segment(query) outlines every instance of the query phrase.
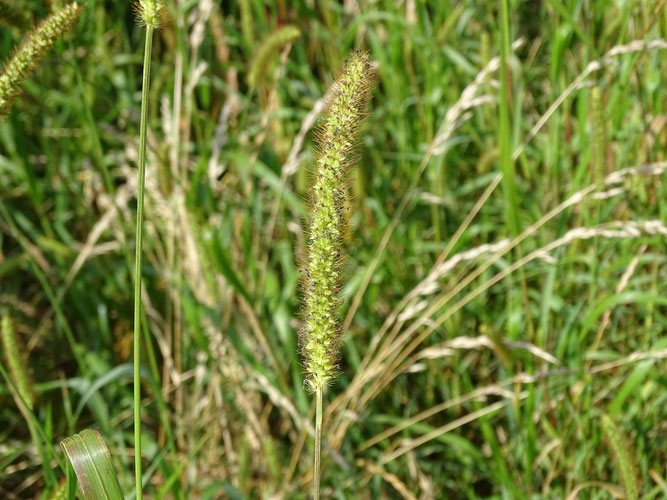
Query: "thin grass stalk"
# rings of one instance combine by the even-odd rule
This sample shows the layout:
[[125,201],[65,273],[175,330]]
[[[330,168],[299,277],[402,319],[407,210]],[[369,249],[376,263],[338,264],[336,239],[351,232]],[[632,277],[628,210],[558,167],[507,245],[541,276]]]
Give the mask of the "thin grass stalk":
[[140,350],[141,328],[141,277],[143,230],[143,215],[145,176],[146,146],[148,102],[153,31],[153,25],[146,25],[146,31],[142,86],[139,153],[139,175],[138,179],[135,266],[134,311],[134,325],[133,340],[134,346],[133,369],[134,401],[134,428],[135,450],[135,477],[136,499],[142,500],[141,429],[141,398],[140,365],[141,361]]
[[500,82],[499,124],[500,169],[503,174],[503,180],[506,208],[505,219],[513,237],[519,234],[519,224],[515,175],[511,152],[510,120],[509,111],[510,105],[509,101],[510,83],[511,74],[509,65],[511,56],[509,34],[509,9],[508,0],[502,0],[501,5],[501,38],[499,78]]
[[320,473],[321,451],[322,418],[322,409],[323,405],[322,400],[322,388],[320,387],[316,389],[316,415],[315,438],[314,463],[313,494],[314,500],[319,500],[320,496]]

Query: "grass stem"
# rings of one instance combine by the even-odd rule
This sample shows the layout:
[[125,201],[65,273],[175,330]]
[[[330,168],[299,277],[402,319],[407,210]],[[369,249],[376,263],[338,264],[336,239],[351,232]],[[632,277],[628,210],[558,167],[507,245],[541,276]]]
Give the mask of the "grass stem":
[[141,102],[140,137],[139,150],[139,171],[137,201],[136,241],[135,256],[134,320],[133,341],[134,345],[133,372],[134,396],[134,426],[135,448],[135,474],[136,500],[142,500],[141,429],[141,399],[140,366],[141,361],[140,350],[141,328],[141,275],[143,231],[143,216],[147,123],[148,105],[153,29],[152,25],[146,25],[146,31]]
[[320,496],[320,473],[321,451],[322,416],[322,387],[318,386],[315,393],[316,397],[316,415],[315,438],[314,468],[313,487],[313,496],[314,500],[319,500]]

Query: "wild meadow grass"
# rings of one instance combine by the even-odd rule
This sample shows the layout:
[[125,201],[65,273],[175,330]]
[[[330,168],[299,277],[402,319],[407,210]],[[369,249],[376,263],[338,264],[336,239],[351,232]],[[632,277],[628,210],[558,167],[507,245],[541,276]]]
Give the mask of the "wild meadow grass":
[[[75,462],[88,444],[105,442],[125,498],[310,498],[318,478],[320,498],[661,498],[667,495],[666,403],[667,314],[666,95],[667,9],[661,1],[433,2],[393,1],[297,2],[166,2],[159,18],[154,3],[139,2],[149,19],[139,24],[131,2],[87,2],[28,64],[16,65],[32,34],[69,5],[62,2],[0,1],[0,58],[0,99],[12,98],[0,123],[0,345],[0,498],[74,498],[74,476],[58,443]],[[318,213],[316,193],[325,150],[328,92],[347,56],[364,50],[376,79],[347,181],[334,182],[331,196],[347,208]],[[331,307],[308,303],[309,256],[317,235],[324,236],[317,272],[332,282]],[[336,318],[331,345],[308,333],[313,307]],[[335,384],[315,398],[307,386],[321,370],[336,374]],[[312,224],[326,212],[341,222],[338,234]],[[316,472],[317,408],[321,419],[321,475]]]

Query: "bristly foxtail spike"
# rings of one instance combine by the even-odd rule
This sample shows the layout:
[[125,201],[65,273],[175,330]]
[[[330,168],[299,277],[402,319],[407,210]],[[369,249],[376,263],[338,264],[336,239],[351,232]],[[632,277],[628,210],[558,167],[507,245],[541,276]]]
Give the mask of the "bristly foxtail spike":
[[328,92],[326,112],[317,134],[318,158],[315,164],[315,183],[311,191],[311,213],[309,223],[308,258],[306,268],[308,279],[304,281],[304,311],[305,325],[300,333],[307,386],[312,390],[320,389],[334,378],[337,371],[342,334],[340,321],[342,280],[344,220],[342,216],[346,195],[347,174],[355,157],[356,138],[365,115],[365,109],[370,97],[374,77],[370,56],[364,52],[356,51],[347,59]]
[[54,44],[60,38],[75,25],[80,13],[81,8],[75,1],[50,15],[43,21],[28,35],[3,68],[0,74],[0,116],[8,114],[15,98],[20,92],[21,88],[38,62]]
[[140,0],[135,4],[135,8],[140,19],[147,27],[151,27],[156,29],[160,27],[160,23],[165,4],[164,0]]
[[641,490],[639,476],[637,469],[637,459],[628,439],[619,426],[606,414],[602,414],[601,419],[602,428],[612,452],[613,459],[618,469],[618,474],[623,484],[625,491],[625,497],[629,500],[638,500],[641,495]]
[[264,38],[257,49],[249,66],[247,77],[248,84],[252,87],[256,87],[260,82],[272,57],[284,46],[291,43],[300,36],[300,30],[295,26],[287,25],[277,29]]
[[24,404],[30,409],[32,409],[35,401],[35,396],[32,379],[30,372],[22,346],[16,334],[13,323],[9,316],[5,314],[0,321],[0,342],[8,370],[9,375],[14,383],[16,393],[15,398],[19,407]]

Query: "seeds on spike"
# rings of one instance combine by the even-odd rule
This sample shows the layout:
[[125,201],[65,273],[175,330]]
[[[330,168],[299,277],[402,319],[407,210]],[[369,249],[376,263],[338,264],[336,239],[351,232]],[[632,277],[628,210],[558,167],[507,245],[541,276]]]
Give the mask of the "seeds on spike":
[[29,77],[35,66],[57,40],[73,27],[79,16],[81,8],[77,3],[73,2],[47,17],[41,24],[30,33],[3,68],[0,78],[0,116],[8,113],[15,97],[19,94],[22,86]]
[[327,95],[328,104],[325,118],[317,134],[319,158],[316,162],[316,181],[311,191],[310,237],[308,242],[309,252],[306,270],[308,278],[305,282],[305,325],[300,333],[307,383],[311,390],[319,390],[334,378],[338,365],[338,348],[341,342],[340,311],[341,265],[344,224],[343,212],[346,195],[347,172],[353,158],[350,154],[356,143],[355,138],[364,117],[363,111],[370,96],[370,83],[373,77],[369,55],[357,51],[346,62]]
[[292,42],[300,36],[300,31],[296,26],[287,25],[276,30],[267,36],[261,43],[257,49],[249,68],[247,78],[248,84],[252,87],[257,86],[265,72],[268,64],[272,56],[278,52],[282,47]]
[[159,28],[161,18],[165,5],[164,0],[139,0],[137,5],[135,4],[138,15],[142,22],[148,27]]
[[22,347],[15,331],[14,326],[9,316],[5,315],[2,318],[0,328],[0,336],[9,374],[20,397],[16,398],[19,408],[24,402],[29,409],[33,408],[35,397],[33,389],[32,379],[27,365]]
[[618,474],[623,484],[625,490],[626,496],[629,500],[637,500],[640,496],[640,483],[636,465],[637,461],[628,439],[624,433],[608,415],[603,414],[601,420],[602,428],[607,439],[611,450],[613,459],[618,469]]

